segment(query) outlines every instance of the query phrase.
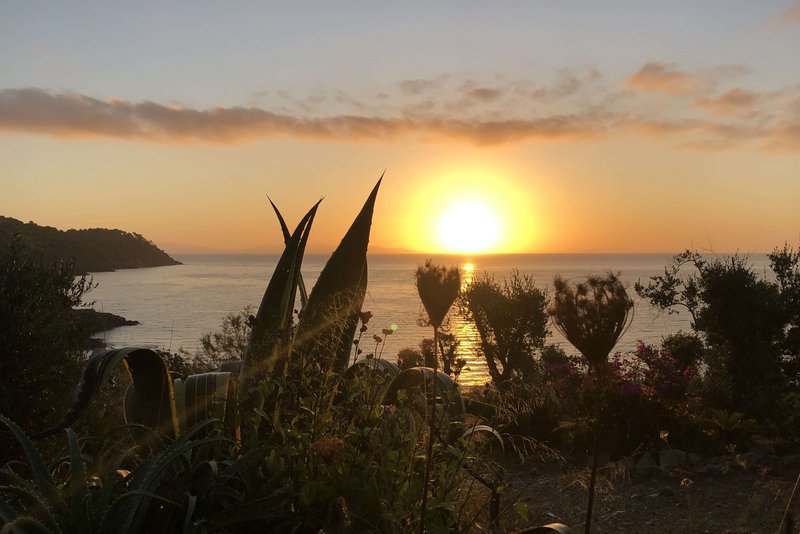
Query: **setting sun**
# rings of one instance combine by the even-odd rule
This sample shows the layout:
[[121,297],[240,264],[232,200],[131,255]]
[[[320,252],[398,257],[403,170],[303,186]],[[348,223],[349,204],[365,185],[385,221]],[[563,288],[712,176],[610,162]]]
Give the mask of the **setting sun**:
[[500,225],[497,215],[485,204],[478,200],[468,200],[459,202],[446,211],[440,218],[438,224],[438,238],[442,248],[449,252],[470,253],[478,253],[492,249],[497,243],[500,236]]

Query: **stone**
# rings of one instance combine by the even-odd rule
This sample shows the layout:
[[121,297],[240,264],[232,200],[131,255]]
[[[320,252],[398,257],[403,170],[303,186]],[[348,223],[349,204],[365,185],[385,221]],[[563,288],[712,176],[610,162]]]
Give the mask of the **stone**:
[[675,449],[668,450],[663,450],[659,452],[659,464],[662,471],[666,472],[681,468],[683,467],[686,461],[687,454],[683,451]]
[[649,451],[645,451],[636,462],[634,469],[635,475],[642,477],[648,477],[658,471],[658,465],[653,458]]
[[702,457],[698,454],[694,453],[688,453],[687,456],[687,461],[690,466],[696,466],[700,465],[702,461]]

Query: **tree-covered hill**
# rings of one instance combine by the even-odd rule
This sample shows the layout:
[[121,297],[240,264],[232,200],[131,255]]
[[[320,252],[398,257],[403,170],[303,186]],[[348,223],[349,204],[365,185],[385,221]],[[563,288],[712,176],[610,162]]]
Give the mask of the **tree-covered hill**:
[[63,231],[52,227],[40,226],[32,222],[24,223],[16,219],[0,216],[0,253],[6,250],[15,234],[21,234],[32,248],[36,249],[49,256],[75,261],[75,270],[80,273],[108,271],[119,269],[174,265],[181,264],[141,235],[120,230],[99,228]]

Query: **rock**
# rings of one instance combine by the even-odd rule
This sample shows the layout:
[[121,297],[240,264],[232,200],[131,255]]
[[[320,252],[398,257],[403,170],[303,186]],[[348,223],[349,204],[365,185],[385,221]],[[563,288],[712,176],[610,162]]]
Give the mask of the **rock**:
[[768,465],[771,458],[775,457],[776,453],[775,448],[770,445],[758,445],[753,447],[750,452],[753,458],[754,462],[760,465]]
[[664,496],[674,496],[675,492],[673,488],[669,486],[663,486],[659,491],[659,495]]
[[643,477],[647,477],[657,472],[659,466],[655,461],[649,451],[645,451],[637,461],[634,468],[634,471],[637,476]]
[[683,451],[675,449],[671,449],[669,450],[662,450],[659,454],[659,464],[662,471],[666,472],[683,467],[686,461],[687,454]]
[[688,453],[687,456],[687,461],[690,466],[699,466],[702,461],[702,457],[699,455],[695,453]]

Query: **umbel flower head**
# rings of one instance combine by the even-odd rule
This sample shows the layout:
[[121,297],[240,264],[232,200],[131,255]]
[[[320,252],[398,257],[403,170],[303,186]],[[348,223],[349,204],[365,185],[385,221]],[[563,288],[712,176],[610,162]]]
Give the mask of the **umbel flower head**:
[[429,318],[431,325],[439,329],[447,313],[459,294],[461,283],[460,271],[457,267],[447,268],[443,266],[435,266],[429,258],[423,266],[417,268],[416,275],[416,284],[420,298]]
[[586,359],[591,369],[599,372],[603,372],[609,354],[629,325],[632,318],[633,303],[617,275],[609,272],[606,276],[588,276],[585,281],[573,285],[556,275],[554,282],[555,292],[553,302],[549,312],[556,328],[565,338],[577,348]]

